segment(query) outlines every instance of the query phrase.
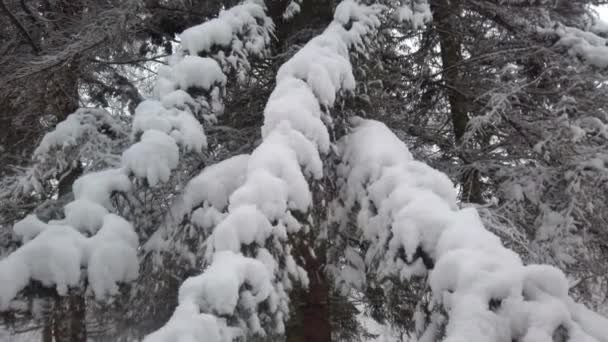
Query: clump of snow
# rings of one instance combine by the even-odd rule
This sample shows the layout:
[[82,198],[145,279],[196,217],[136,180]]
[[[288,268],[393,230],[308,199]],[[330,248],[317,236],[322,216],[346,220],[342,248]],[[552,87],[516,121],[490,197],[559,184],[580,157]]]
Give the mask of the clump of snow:
[[[168,117],[168,110],[163,106],[161,102],[154,100],[144,100],[136,107],[132,127],[133,133],[145,132],[146,130],[153,129],[167,133],[173,128]],[[174,91],[170,94],[176,93]]]
[[123,153],[122,160],[123,167],[129,172],[133,173],[137,178],[145,178],[150,186],[154,186],[159,182],[167,182],[173,169],[177,167],[179,159],[179,149],[174,139],[160,131],[151,129],[144,132],[139,142],[133,145]]
[[34,156],[39,157],[44,155],[54,148],[60,149],[78,144],[80,138],[99,134],[98,131],[103,125],[116,132],[122,131],[118,124],[111,117],[109,113],[101,109],[87,108],[82,108],[71,114],[64,120],[58,123],[54,130],[46,134],[34,152]]
[[[145,338],[144,342],[188,341],[188,337],[199,337],[206,341],[232,341],[234,337],[243,336],[241,329],[228,326],[224,320],[217,318],[226,315],[233,315],[237,309],[246,312],[255,312],[261,303],[266,302],[271,311],[277,310],[277,303],[273,293],[272,276],[265,264],[253,258],[248,258],[230,251],[224,251],[214,254],[211,266],[201,275],[187,279],[180,288],[178,300],[179,304],[173,316],[163,328]],[[253,315],[246,324],[260,330],[259,322]]]
[[400,22],[406,22],[414,29],[423,28],[425,24],[426,24],[432,21],[432,15],[429,4],[427,0],[405,0],[399,8],[397,9],[396,14],[397,20]]
[[[433,296],[433,304],[443,306],[449,318],[445,329],[445,341],[551,341],[556,329],[566,329],[569,335],[585,341],[603,341],[607,319],[597,316],[599,324],[585,325],[575,318],[577,312],[568,296],[568,282],[561,270],[545,265],[525,266],[517,254],[503,246],[499,238],[484,227],[478,213],[472,208],[459,210],[456,205],[454,187],[445,176],[425,165],[414,161],[402,142],[381,123],[370,121],[359,121],[351,134],[342,140],[343,164],[339,171],[342,178],[341,196],[349,211],[358,206],[357,224],[362,231],[361,237],[370,245],[363,257],[366,266],[352,264],[344,282],[361,286],[364,269],[373,269],[378,278],[396,276],[403,280],[430,272],[429,283]],[[424,334],[436,335],[437,324],[430,324]],[[347,260],[358,260],[351,255]]]
[[183,48],[192,55],[200,55],[207,56],[212,54],[224,66],[230,66],[237,70],[249,67],[248,56],[263,57],[270,42],[274,28],[273,22],[265,13],[266,9],[262,1],[247,1],[242,4],[221,11],[217,17],[204,23],[187,29],[179,35]]
[[226,78],[219,64],[213,59],[187,55],[180,59],[171,66],[164,66],[159,69],[157,82],[154,93],[161,99],[173,93],[179,89],[186,91],[190,88],[200,88],[209,92],[214,88],[222,88],[226,82]]
[[260,246],[264,245],[265,241],[270,235],[272,231],[272,227],[265,215],[254,206],[250,205],[245,205],[237,208],[224,220],[216,227],[211,238],[213,250],[218,251],[228,250],[236,253],[240,252],[241,245],[249,245],[255,242]]
[[[161,102],[153,100],[146,100],[139,104],[135,111],[135,117],[133,121],[133,133],[145,132],[148,130],[156,130],[171,135],[177,143],[189,150],[199,153],[201,153],[203,148],[207,148],[207,139],[202,126],[199,121],[195,118],[187,108],[181,106],[184,110],[173,108],[168,109]],[[189,95],[181,91],[175,91],[170,94],[178,94],[173,97],[172,102],[179,103],[179,98],[188,101]]]
[[224,319],[219,318],[214,315],[202,313],[195,302],[187,302],[185,303],[180,303],[167,324],[157,331],[145,337],[144,342],[194,341],[221,342],[233,342],[233,337]]
[[566,47],[571,55],[582,58],[586,63],[599,68],[604,68],[608,67],[608,48],[606,39],[599,36],[592,32],[581,30],[573,27],[561,26],[554,30],[549,30],[553,33],[557,34],[560,38],[556,45]]
[[285,9],[285,10],[282,16],[283,20],[288,20],[292,18],[298,14],[301,10],[301,4],[303,0],[291,0]]
[[[115,294],[117,290],[117,283],[134,280],[137,276],[138,268],[137,254],[138,239],[131,225],[123,219],[113,214],[107,214],[103,219],[103,225],[94,236],[87,238],[74,228],[66,225],[52,224],[47,225],[32,217],[21,222],[21,226],[32,224],[39,232],[32,240],[25,240],[24,245],[0,261],[0,310],[6,309],[19,292],[26,287],[31,280],[36,280],[48,287],[55,285],[58,294],[65,295],[69,287],[79,286],[82,266],[88,268],[88,280],[97,298],[103,298],[107,293]],[[30,233],[32,229],[15,228],[22,233]]]
[[346,45],[341,39],[333,43],[341,48],[339,52],[334,49],[334,46],[327,46],[323,44],[325,39],[320,39],[316,37],[284,64],[280,68],[277,74],[277,82],[278,84],[287,79],[300,79],[306,82],[310,87],[321,105],[328,107],[332,107],[335,101],[336,94],[343,90],[353,90],[355,86],[355,82],[350,63],[347,56],[340,53],[342,51],[346,51]]
[[122,169],[110,169],[102,171],[89,173],[78,178],[74,183],[73,188],[73,192],[76,199],[86,199],[94,203],[99,204],[110,210],[111,206],[110,198],[113,192],[128,192],[131,188],[131,183],[128,177]]
[[194,152],[201,153],[203,148],[207,148],[207,139],[201,124],[190,112],[184,111],[176,111],[175,115],[170,117],[170,121],[174,129],[170,134],[176,141],[179,144]]
[[44,230],[47,226],[46,224],[38,219],[36,215],[30,214],[23,219],[14,224],[13,229],[13,233],[20,238],[23,243],[25,243],[31,240]]
[[185,110],[189,107],[186,106],[196,106],[196,103],[192,97],[185,91],[180,89],[181,90],[176,90],[165,95],[161,98],[161,102],[163,106],[167,109],[177,108],[181,110]]
[[58,293],[62,295],[66,294],[68,287],[77,285],[80,280],[80,269],[84,254],[85,246],[85,238],[73,228],[66,226],[55,226],[50,229],[45,229],[33,239],[25,244],[0,262],[0,280],[2,284],[0,288],[0,310],[6,309],[13,298],[29,283],[30,279],[39,281],[45,286],[55,285]]
[[329,134],[321,118],[321,112],[319,104],[308,86],[303,81],[293,78],[286,78],[277,87],[271,95],[264,112],[264,125],[262,128],[262,136],[266,137],[268,133],[276,129],[279,124],[286,121],[296,130],[302,133],[307,138],[315,143],[320,151],[324,153],[328,153],[330,142]]
[[127,282],[135,280],[138,275],[138,261],[137,256],[138,238],[131,224],[119,216],[112,214],[108,214],[103,219],[103,225],[99,231],[94,236],[87,240],[89,257],[87,270],[89,283],[97,299],[101,299],[109,295],[114,295],[118,293],[118,288],[117,283],[122,282]]
[[180,89],[187,89],[191,87],[199,87],[205,89],[209,89],[213,86],[218,85],[223,86],[226,82],[226,77],[223,73],[219,65],[215,60],[208,58],[203,58],[196,56],[185,56],[183,60],[173,66],[172,75]]
[[100,229],[103,223],[104,217],[108,214],[108,210],[102,205],[85,198],[83,199],[78,199],[67,204],[64,209],[65,217],[61,222],[62,223],[73,227],[80,231],[86,232],[94,234]]
[[228,198],[234,191],[244,183],[246,171],[249,159],[249,155],[237,155],[218,163],[205,168],[201,173],[190,181],[186,187],[184,193],[184,198],[190,209],[194,208],[206,202],[217,209],[222,210],[226,208],[228,204]]

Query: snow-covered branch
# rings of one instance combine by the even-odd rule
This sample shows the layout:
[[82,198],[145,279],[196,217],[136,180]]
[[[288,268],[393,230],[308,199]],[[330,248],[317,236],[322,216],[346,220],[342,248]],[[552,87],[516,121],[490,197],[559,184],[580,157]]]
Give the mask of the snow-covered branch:
[[[370,245],[365,254],[360,256],[354,251],[346,256],[352,259],[345,279],[353,279],[352,285],[363,286],[363,274],[369,269],[380,282],[388,278],[405,280],[427,274],[433,297],[432,303],[447,314],[444,341],[553,341],[554,334],[565,334],[573,341],[606,341],[608,320],[575,303],[568,295],[568,281],[561,271],[549,265],[524,265],[517,254],[504,247],[497,236],[485,229],[475,209],[458,209],[453,185],[445,175],[420,162],[415,161],[403,143],[383,124],[373,121],[360,121],[342,143],[343,162],[340,173],[343,178],[341,194],[347,210],[357,210],[357,223],[363,240]],[[421,339],[434,340],[441,337],[442,315],[433,315]]]
[[[14,225],[14,233],[22,238],[23,246],[0,261],[0,309],[7,309],[14,298],[32,280],[40,281],[44,286],[56,286],[59,294],[64,295],[69,287],[79,286],[82,266],[88,270],[88,281],[98,299],[117,292],[117,283],[135,280],[138,272],[137,252],[139,239],[130,223],[113,213],[121,208],[112,208],[111,197],[115,192],[128,193],[134,189],[133,183],[145,179],[141,184],[153,188],[168,181],[180,162],[180,154],[189,153],[201,154],[208,144],[201,121],[213,122],[223,109],[221,97],[227,78],[220,64],[229,63],[236,70],[248,68],[247,56],[264,56],[274,26],[265,13],[265,7],[257,1],[247,1],[221,13],[219,17],[181,34],[185,49],[173,55],[168,66],[161,67],[155,88],[155,98],[144,101],[136,108],[131,128],[131,135],[135,142],[123,152],[115,150],[112,138],[129,136],[123,124],[102,110],[82,109],[72,114],[53,131],[47,134],[35,152],[35,158],[54,161],[59,169],[81,164],[116,167],[97,172],[88,172],[73,183],[74,200],[64,207],[65,219],[43,223],[32,214]],[[31,175],[22,183],[23,192],[44,191],[36,175]],[[71,150],[69,161],[49,156]],[[100,158],[98,151],[106,152],[114,158],[103,163],[108,157]],[[223,50],[212,52],[218,46]],[[196,56],[208,53],[210,57]],[[201,43],[200,34],[206,40]]]
[[[337,95],[354,89],[355,83],[349,59],[349,49],[361,48],[362,36],[371,33],[379,24],[375,7],[362,6],[352,1],[343,1],[336,10],[334,20],[323,34],[313,39],[279,69],[277,76],[277,85],[270,97],[264,113],[263,141],[249,157],[239,156],[213,166],[192,181],[186,191],[184,202],[190,205],[205,202],[198,217],[209,225],[214,225],[213,219],[227,206],[227,213],[222,215],[206,243],[210,264],[201,275],[187,279],[180,289],[179,304],[173,316],[165,326],[146,338],[146,342],[159,341],[181,341],[201,339],[208,341],[231,341],[239,336],[281,334],[285,332],[284,322],[288,316],[289,293],[295,282],[305,287],[308,281],[306,272],[296,265],[287,236],[304,228],[294,213],[307,214],[313,198],[307,180],[322,178],[323,172],[320,154],[329,152],[329,134],[321,118],[322,110],[333,107]],[[213,182],[218,174],[235,175],[234,168],[245,173],[245,178],[221,176],[219,184]],[[211,196],[196,196],[205,191]]]

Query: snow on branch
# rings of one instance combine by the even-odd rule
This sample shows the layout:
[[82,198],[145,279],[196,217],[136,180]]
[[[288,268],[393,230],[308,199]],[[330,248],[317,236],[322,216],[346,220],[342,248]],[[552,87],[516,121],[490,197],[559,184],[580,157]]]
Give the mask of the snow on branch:
[[[343,162],[339,170],[341,177],[341,197],[348,211],[356,211],[358,224],[362,238],[369,246],[364,255],[359,256],[353,248],[345,255],[351,259],[347,273],[361,272],[360,276],[346,274],[344,279],[364,279],[352,285],[363,287],[366,269],[372,271],[380,282],[390,279],[408,280],[412,277],[427,274],[433,297],[432,304],[447,314],[447,324],[443,341],[552,341],[555,334],[565,333],[569,341],[605,342],[608,335],[608,320],[575,303],[568,295],[568,282],[565,275],[558,269],[547,265],[525,265],[516,253],[504,247],[497,236],[485,229],[475,209],[457,209],[454,186],[445,175],[413,159],[406,147],[384,124],[375,121],[360,120],[351,134],[347,135],[342,142]],[[434,340],[441,337],[442,315],[432,315],[428,326],[421,339]]]
[[[136,108],[133,129],[135,135],[141,134],[141,140],[123,154],[123,167],[140,178],[146,179],[151,186],[168,180],[172,170],[177,167],[179,160],[178,144],[190,151],[201,153],[202,149],[207,147],[207,139],[200,121],[214,122],[217,116],[223,113],[223,103],[222,98],[227,79],[222,66],[230,65],[237,72],[245,72],[249,67],[248,56],[261,56],[266,54],[274,26],[271,19],[265,13],[266,9],[263,3],[253,0],[248,0],[241,4],[220,12],[218,17],[184,31],[181,35],[183,50],[179,51],[170,58],[168,66],[162,66],[158,73],[159,77],[154,90],[157,99],[146,100]],[[155,158],[149,158],[150,151],[160,151]]]
[[267,53],[267,49],[274,31],[274,25],[271,19],[265,14],[266,8],[262,0],[248,0],[241,4],[220,12],[218,17],[196,26],[187,29],[179,35],[183,47],[190,55],[205,57],[210,57],[218,61],[225,70],[231,68],[236,71],[242,76],[244,71],[250,68],[249,56],[264,57]]
[[432,22],[432,15],[431,11],[430,6],[427,0],[403,0],[400,7],[396,9],[396,20],[402,23],[407,23],[414,29],[419,29],[424,27],[428,23]]
[[[138,238],[131,224],[122,218],[108,212],[110,195],[115,191],[128,192],[132,184],[121,169],[111,169],[105,171],[90,173],[78,179],[74,184],[73,189],[75,199],[65,207],[66,219],[43,223],[32,214],[13,226],[14,232],[24,243],[21,247],[0,261],[0,310],[9,309],[11,301],[33,280],[38,281],[47,287],[54,286],[60,295],[65,295],[69,287],[79,286],[81,278],[81,267],[86,267],[89,283],[98,300],[118,292],[117,283],[135,280],[138,274],[138,262],[137,258]],[[94,235],[86,237],[86,232]]]
[[558,38],[556,46],[566,48],[571,56],[581,58],[587,64],[602,69],[608,67],[608,41],[604,38],[598,35],[592,31],[586,31],[573,27],[561,25],[556,25],[556,28],[546,29],[538,29],[539,34],[544,35],[556,35]]
[[[218,215],[227,205],[227,213],[219,216],[219,221],[207,242],[208,266],[201,275],[189,278],[180,288],[179,303],[172,317],[164,327],[146,338],[145,342],[157,342],[203,340],[213,342],[222,342],[252,335],[266,336],[285,333],[284,321],[288,318],[289,292],[295,282],[306,287],[308,280],[305,271],[296,265],[287,236],[302,229],[302,224],[294,213],[306,214],[313,199],[307,180],[321,178],[323,174],[320,154],[329,150],[328,131],[320,119],[323,108],[332,108],[338,93],[353,90],[355,84],[348,53],[349,49],[361,49],[362,35],[370,33],[379,25],[375,9],[349,1],[343,1],[336,10],[334,20],[323,34],[313,39],[280,68],[277,75],[277,85],[270,97],[264,113],[263,141],[248,158],[239,156],[208,168],[188,185],[183,201],[186,206],[201,205]],[[220,176],[218,185],[211,182],[215,175],[234,175],[233,167],[245,173],[244,179]],[[206,190],[208,194],[204,196],[197,195]]]
[[120,152],[128,140],[128,127],[121,118],[113,116],[104,110],[92,108],[81,108],[57,124],[54,130],[46,134],[33,153],[33,164],[26,169],[23,175],[18,178],[14,186],[9,189],[11,196],[31,195],[33,193],[44,194],[50,186],[49,181],[69,171],[76,165],[81,163],[84,173],[105,168],[118,166],[120,162]]
[[[182,34],[186,50],[196,54],[187,56],[181,51],[170,58],[169,66],[160,68],[155,90],[155,98],[144,101],[137,106],[131,128],[132,136],[136,142],[123,152],[119,162],[115,157],[109,165],[123,167],[87,173],[73,183],[74,200],[64,207],[65,219],[43,223],[32,214],[14,225],[14,233],[22,239],[23,245],[0,262],[0,310],[6,310],[14,298],[33,280],[41,282],[45,286],[55,286],[60,295],[65,294],[68,287],[80,285],[82,267],[87,269],[89,284],[98,299],[117,292],[117,283],[131,281],[137,277],[138,269],[137,252],[139,241],[131,223],[112,213],[111,195],[116,192],[129,192],[132,188],[132,177],[146,180],[145,185],[152,187],[169,180],[172,171],[178,167],[181,152],[201,153],[207,142],[201,121],[212,122],[223,109],[221,97],[227,78],[219,62],[228,62],[236,68],[246,68],[248,55],[262,56],[266,51],[274,26],[265,13],[265,7],[255,0],[251,0],[222,12],[218,18]],[[113,148],[112,135],[128,136],[126,129],[102,110],[83,109],[72,114],[53,131],[46,135],[35,152],[36,159],[51,159],[48,155],[71,147],[80,149],[86,160],[76,159],[58,166],[64,168],[82,163],[95,164],[97,155],[84,148],[93,145],[110,145],[109,150]],[[44,191],[37,178],[31,177],[23,184],[23,191]],[[211,54],[213,58],[196,56],[217,46],[221,46],[223,51]]]
[[301,5],[303,0],[290,0],[284,11],[282,16],[283,20],[289,20],[298,14],[301,10]]

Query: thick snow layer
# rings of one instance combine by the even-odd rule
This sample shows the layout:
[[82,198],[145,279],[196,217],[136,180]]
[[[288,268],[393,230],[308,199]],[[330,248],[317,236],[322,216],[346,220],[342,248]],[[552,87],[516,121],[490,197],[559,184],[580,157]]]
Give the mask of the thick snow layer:
[[211,238],[212,249],[215,251],[221,251],[228,250],[236,253],[240,252],[241,246],[255,243],[260,246],[263,246],[267,238],[271,235],[273,228],[265,215],[254,206],[250,205],[244,205],[232,211],[231,214],[216,227]]
[[239,187],[244,184],[249,155],[238,155],[218,163],[205,168],[201,173],[190,181],[186,187],[184,193],[184,202],[187,203],[190,210],[206,202],[212,206],[219,210],[223,210],[227,207],[229,196]]
[[179,35],[184,49],[193,55],[208,55],[218,50],[223,51],[230,50],[230,55],[226,60],[233,63],[238,59],[247,66],[246,56],[250,55],[257,56],[263,56],[266,48],[270,41],[274,26],[271,19],[265,14],[265,7],[262,1],[246,1],[246,2],[226,10],[221,11],[217,18],[208,21],[204,23],[187,29]]
[[127,175],[123,169],[110,169],[102,171],[89,173],[82,176],[75,181],[73,187],[73,192],[76,199],[85,199],[103,206],[107,208],[111,208],[110,197],[114,192],[128,192],[131,188],[131,183]]
[[108,214],[108,210],[102,205],[85,198],[83,199],[78,199],[67,204],[64,209],[65,219],[61,220],[61,223],[71,226],[82,232],[95,233],[100,229],[103,223],[104,217]]
[[25,243],[31,240],[44,230],[47,226],[44,222],[40,221],[34,214],[30,214],[23,219],[14,224],[13,231],[17,237],[18,236],[23,243]]
[[[354,90],[355,82],[348,54],[349,48],[363,49],[363,37],[373,32],[380,24],[378,16],[381,7],[369,6],[363,6],[351,0],[347,0],[340,3],[336,8],[333,21],[323,34],[314,38],[280,68],[277,74],[277,84],[293,78],[305,81],[309,86],[320,104],[326,107],[332,107],[338,93]],[[343,25],[351,25],[350,29],[346,30]]]
[[60,149],[77,144],[79,138],[98,134],[98,129],[104,125],[108,126],[112,130],[117,132],[122,130],[111,117],[109,113],[102,109],[86,108],[82,108],[71,114],[64,120],[56,125],[54,130],[46,134],[34,152],[34,156],[41,156],[47,153],[54,148]]
[[217,61],[211,58],[205,58],[187,55],[180,59],[171,66],[164,66],[159,69],[157,83],[154,91],[156,96],[161,99],[171,94],[175,91],[179,89],[186,91],[192,87],[200,88],[209,91],[215,87],[223,87],[226,82],[226,77]]
[[178,299],[179,304],[174,314],[167,324],[158,331],[146,337],[145,342],[191,341],[187,338],[196,337],[206,341],[233,341],[233,337],[244,335],[240,328],[229,328],[224,320],[217,318],[223,315],[233,315],[237,309],[245,311],[256,310],[261,303],[266,302],[271,310],[277,310],[276,305],[273,301],[273,293],[272,276],[265,264],[255,259],[245,257],[230,251],[223,251],[215,254],[211,266],[207,268],[203,274],[187,279],[180,288]]
[[423,28],[425,24],[426,24],[432,21],[432,15],[429,3],[425,0],[405,0],[403,4],[397,9],[396,16],[398,21],[408,23],[412,28],[416,29]]
[[97,299],[101,299],[109,295],[114,295],[118,293],[118,288],[117,283],[132,281],[136,279],[138,275],[138,260],[137,256],[138,238],[131,224],[119,216],[112,214],[107,214],[103,220],[103,225],[96,235],[88,239],[88,252],[89,256],[87,270],[89,283]]
[[[324,45],[325,39],[319,39],[316,37],[284,64],[282,65],[277,74],[277,83],[279,84],[284,80],[290,78],[300,79],[304,81],[309,85],[318,101],[322,105],[328,107],[332,107],[336,98],[336,94],[343,90],[353,90],[355,86],[355,82],[350,63],[347,56],[340,53],[346,50],[346,44],[341,40],[337,39],[331,43],[333,46]],[[340,47],[340,52],[335,50],[335,45]]]
[[[154,100],[147,100],[140,103],[136,109],[132,127],[134,133],[146,132],[148,130],[156,130],[165,133],[170,134],[178,144],[189,150],[199,153],[201,153],[203,148],[207,148],[207,139],[203,128],[200,123],[183,104],[188,102],[191,98],[188,94],[180,90],[171,93],[167,97],[172,101],[162,102]],[[175,104],[182,109],[172,108],[167,109],[165,105],[169,103]]]
[[[136,107],[132,127],[133,133],[138,133],[153,129],[166,133],[170,132],[172,128],[168,111],[161,102],[154,100],[144,100]],[[177,92],[177,91],[170,93],[173,94]]]
[[301,10],[301,4],[302,0],[291,0],[285,9],[285,10],[282,16],[283,20],[288,20],[292,18],[298,14]]
[[[566,329],[572,341],[605,341],[607,319],[594,315],[584,322],[577,314],[584,316],[588,311],[583,307],[574,305],[568,294],[568,281],[561,271],[551,266],[543,265],[524,266],[519,256],[503,246],[499,238],[484,227],[475,209],[457,210],[453,186],[445,176],[425,165],[414,161],[404,145],[381,123],[370,121],[359,121],[352,133],[342,141],[343,164],[339,171],[342,178],[341,197],[351,210],[357,202],[360,207],[357,217],[357,222],[369,247],[364,258],[367,269],[373,269],[378,277],[397,276],[404,281],[412,276],[424,274],[425,268],[430,268],[429,283],[436,304],[443,306],[448,315],[445,341],[551,341],[556,329]],[[345,281],[358,286],[364,275],[348,274]],[[365,267],[351,263],[350,273],[363,271]],[[431,324],[428,329],[436,329],[436,324]],[[347,255],[349,261],[358,259]]]
[[[32,240],[26,241],[24,245],[4,259],[0,260],[0,310],[6,309],[19,292],[25,288],[31,280],[37,280],[45,286],[55,286],[59,295],[65,295],[69,287],[78,286],[81,278],[81,266],[88,268],[88,282],[98,298],[103,298],[108,293],[113,294],[117,291],[116,283],[134,280],[137,276],[138,264],[136,254],[138,242],[137,237],[131,225],[123,219],[113,214],[107,214],[103,220],[103,225],[97,233],[88,239],[74,228],[66,225],[51,224],[47,225],[30,216],[25,223],[33,223],[39,232]],[[20,232],[25,231],[16,227]]]
[[[240,206],[247,205],[255,205],[268,217],[272,220],[283,218],[286,214],[287,207],[288,193],[287,183],[285,181],[266,170],[261,169],[248,173],[247,180],[244,185],[238,188],[230,197],[230,202],[229,211],[232,211]],[[310,196],[308,193],[303,196]]]
[[[582,58],[584,62],[599,68],[604,68],[608,67],[608,51],[607,40],[599,36],[592,32],[579,30],[578,28],[563,26],[554,30],[547,30],[549,31],[558,35],[560,39],[557,43],[558,46],[563,46],[569,49],[571,55]],[[545,32],[546,30],[541,30],[541,32]]]
[[180,88],[185,90],[191,87],[199,87],[205,89],[209,89],[215,85],[224,85],[226,82],[226,77],[223,73],[219,65],[215,60],[208,58],[203,58],[196,56],[185,56],[183,60],[173,66],[172,74]]
[[[321,104],[327,109],[333,105],[337,94],[354,88],[355,84],[347,50],[360,42],[360,32],[370,32],[377,22],[374,10],[347,0],[340,4],[339,16],[324,33],[307,44],[278,71],[276,88],[271,95],[264,113],[263,141],[249,157],[237,157],[207,168],[187,186],[182,206],[191,208],[202,205],[196,212],[196,221],[206,227],[213,221],[220,220],[206,244],[211,263],[201,274],[185,281],[180,289],[178,307],[169,322],[157,332],[147,337],[146,342],[190,341],[189,337],[215,341],[231,341],[232,336],[265,335],[270,332],[284,334],[284,321],[288,318],[289,294],[294,282],[307,287],[308,279],[306,272],[295,263],[287,237],[288,232],[298,231],[302,224],[295,219],[291,212],[307,213],[312,203],[308,180],[322,178],[323,170],[320,153],[329,151],[329,135],[321,120]],[[343,29],[353,18],[360,25],[371,25],[368,29],[351,32]],[[211,338],[200,327],[187,325],[204,320]],[[225,321],[210,316],[230,318],[230,325]],[[227,213],[219,213],[227,207]],[[191,49],[205,48],[198,46]]]
[[160,131],[151,129],[144,132],[139,142],[133,145],[123,153],[122,160],[122,165],[128,172],[132,172],[136,177],[146,179],[149,185],[153,187],[159,183],[168,181],[172,170],[177,167],[179,159],[179,149],[174,139]]
[[303,81],[293,78],[287,78],[282,80],[273,93],[272,93],[264,111],[264,125],[262,128],[262,136],[265,137],[283,122],[288,122],[291,126],[317,145],[317,149],[323,153],[327,153],[329,150],[330,140],[328,131],[321,119],[321,111],[318,103],[311,90]]
[[76,230],[67,226],[54,226],[43,230],[32,240],[28,242],[0,262],[0,306],[0,310],[6,309],[13,298],[29,283],[30,279],[39,281],[46,286],[55,285],[59,294],[66,294],[68,287],[77,285],[80,280],[80,272],[81,264],[85,254],[86,239]]
[[224,319],[219,318],[211,314],[200,313],[200,310],[196,302],[186,302],[179,304],[168,323],[160,329],[152,334],[147,336],[143,341],[144,342],[203,341],[210,342],[233,342],[233,336]]
[[[305,212],[308,207],[311,203],[311,196],[307,181],[302,172],[295,149],[291,148],[289,138],[282,132],[276,130],[268,136],[260,146],[253,151],[248,166],[248,173],[253,175],[261,171],[267,172],[272,175],[282,180],[287,188],[287,203],[290,208]],[[264,184],[255,184],[263,188]],[[306,142],[311,143],[307,139],[300,142]],[[257,202],[258,205],[264,202]],[[232,200],[230,204],[235,204]]]
[[176,90],[165,95],[161,98],[161,102],[164,107],[168,109],[176,108],[182,110],[186,110],[190,106],[196,107],[196,103],[192,97],[185,91],[180,89],[181,90]]
[[187,149],[201,154],[203,148],[207,148],[207,139],[201,124],[189,111],[176,111],[174,115],[170,117],[170,121],[174,129],[170,134],[176,141],[179,145],[183,146]]

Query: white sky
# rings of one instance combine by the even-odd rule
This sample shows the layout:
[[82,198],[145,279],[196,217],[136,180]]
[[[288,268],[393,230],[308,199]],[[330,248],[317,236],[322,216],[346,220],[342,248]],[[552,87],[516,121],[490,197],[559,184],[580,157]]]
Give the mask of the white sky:
[[596,8],[602,20],[608,22],[608,5],[604,5],[606,6],[600,6]]

